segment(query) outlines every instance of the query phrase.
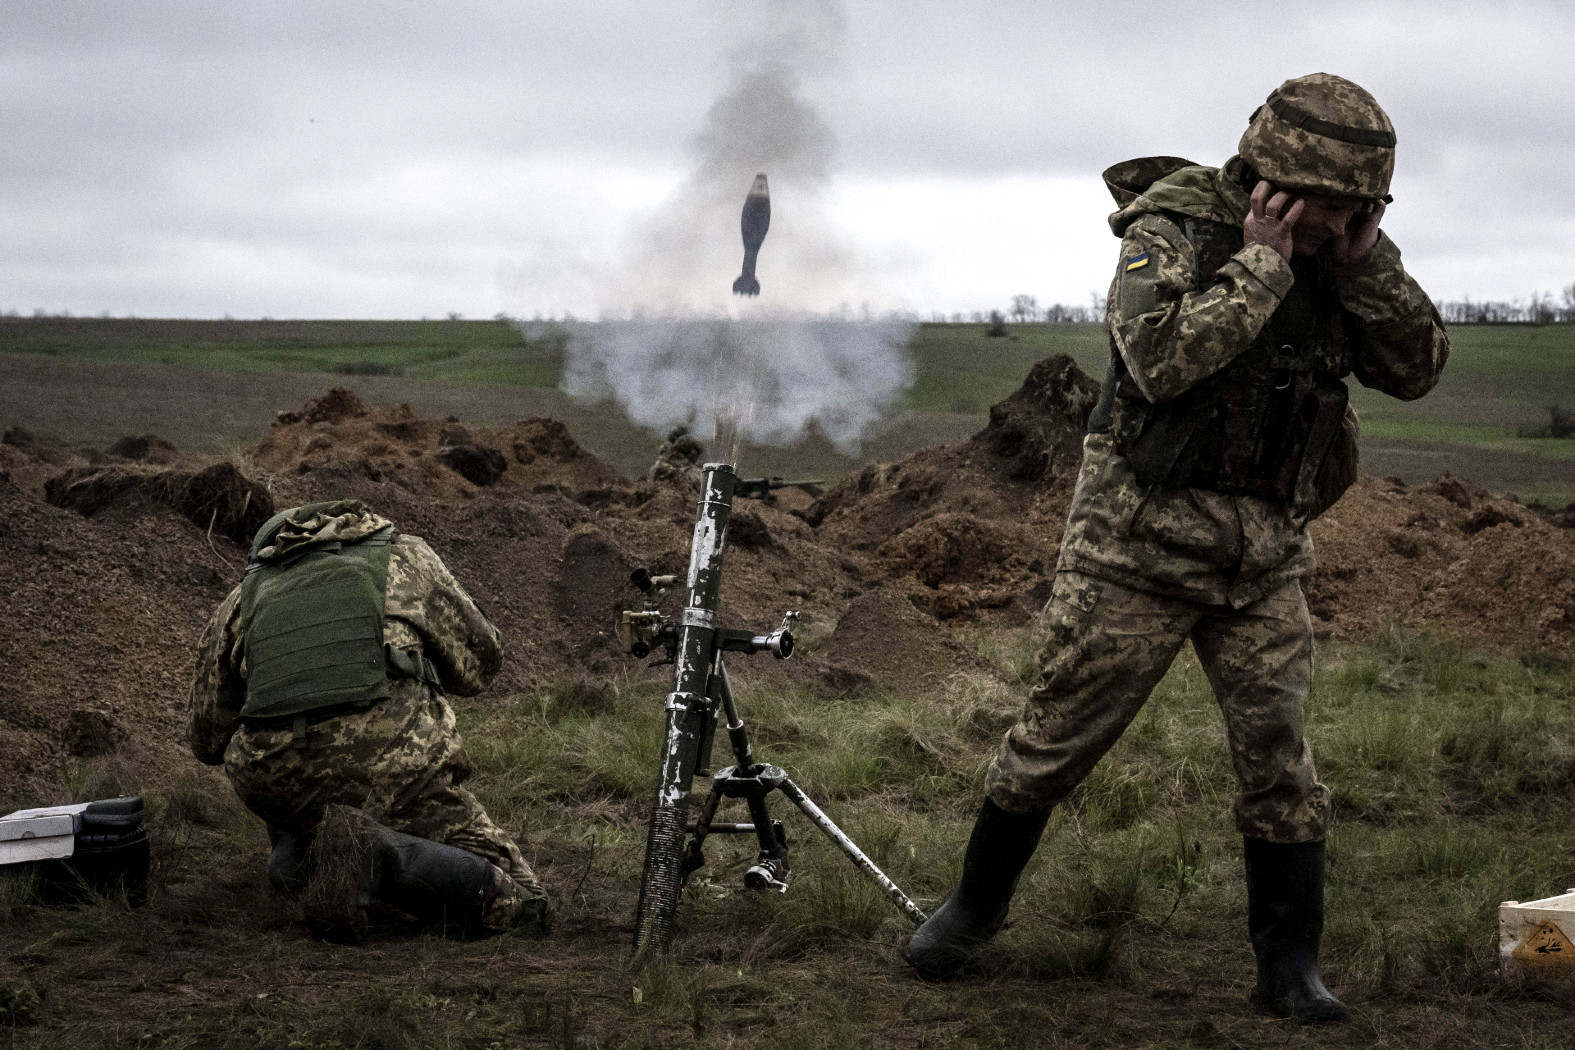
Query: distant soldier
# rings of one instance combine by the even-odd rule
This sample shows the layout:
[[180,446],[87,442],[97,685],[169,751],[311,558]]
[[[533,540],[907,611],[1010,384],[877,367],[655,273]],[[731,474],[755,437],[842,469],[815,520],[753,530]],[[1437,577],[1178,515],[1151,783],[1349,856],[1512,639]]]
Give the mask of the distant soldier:
[[646,474],[647,480],[660,481],[671,481],[698,477],[700,464],[704,454],[704,446],[692,436],[686,424],[679,424],[669,431],[655,461]]
[[495,825],[472,794],[459,785],[471,771],[444,692],[475,696],[497,672],[502,656],[497,631],[422,538],[404,535],[357,500],[308,504],[276,515],[258,531],[242,582],[219,607],[201,638],[190,699],[188,737],[194,755],[205,764],[222,764],[240,799],[267,823],[273,847],[267,874],[277,888],[306,894],[309,918],[327,936],[354,940],[365,930],[365,905],[376,899],[457,936],[477,936],[519,927],[545,932],[550,914],[545,893],[514,841]]
[[1428,297],[1401,265],[1399,249],[1380,230],[1393,169],[1395,138],[1390,120],[1367,91],[1339,77],[1319,73],[1283,83],[1253,115],[1235,156],[1218,170],[1167,156],[1124,162],[1104,174],[1120,209],[1109,220],[1123,247],[1109,298],[1110,367],[1093,413],[1044,625],[1048,631],[1040,672],[1021,721],[1007,733],[991,763],[985,800],[967,848],[961,883],[907,946],[908,961],[928,977],[956,974],[997,930],[1052,811],[1116,742],[1189,638],[1221,705],[1240,789],[1234,812],[1245,846],[1249,928],[1258,963],[1258,995],[1274,1011],[1316,1021],[1344,1019],[1348,1011],[1323,985],[1317,963],[1323,920],[1324,841],[1329,802],[1303,737],[1303,706],[1311,674],[1312,630],[1300,580],[1315,564],[1306,523],[1334,502],[1356,476],[1356,419],[1347,407],[1346,375],[1401,399],[1416,399],[1434,387],[1448,355],[1448,337]]

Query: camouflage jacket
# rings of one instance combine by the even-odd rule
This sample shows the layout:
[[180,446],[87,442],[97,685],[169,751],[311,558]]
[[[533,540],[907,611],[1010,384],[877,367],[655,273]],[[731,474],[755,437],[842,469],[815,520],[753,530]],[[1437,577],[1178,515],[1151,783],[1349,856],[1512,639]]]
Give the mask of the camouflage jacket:
[[[446,692],[466,696],[478,694],[501,667],[502,652],[498,632],[425,541],[419,537],[400,534],[391,546],[385,608],[384,641],[398,650],[419,650],[435,667]],[[236,588],[217,609],[198,642],[195,674],[188,702],[188,742],[194,755],[205,764],[219,765],[237,725],[237,716],[244,703],[246,669],[242,643],[245,627],[240,618],[240,587]],[[388,524],[387,520],[365,511],[359,520],[329,519],[315,531],[354,540]]]
[[[1148,256],[1139,280],[1123,280],[1125,266],[1119,267],[1109,294],[1107,322],[1112,344],[1142,395],[1155,404],[1169,401],[1219,370],[1251,346],[1294,282],[1290,264],[1262,243],[1245,246],[1200,289],[1193,248],[1180,224],[1189,216],[1241,227],[1249,198],[1225,168],[1207,168],[1174,158],[1148,158],[1112,167],[1105,178],[1120,207],[1109,219],[1113,231],[1122,238],[1121,260]],[[1087,435],[1083,459],[1057,567],[1115,580],[1151,592],[1240,608],[1313,569],[1315,562],[1310,536],[1284,505],[1259,498],[1191,488],[1144,490],[1107,434]],[[1422,396],[1436,384],[1448,355],[1448,336],[1426,293],[1404,270],[1394,242],[1384,234],[1366,258],[1334,272],[1340,306],[1352,319],[1351,371],[1360,382],[1407,401]]]

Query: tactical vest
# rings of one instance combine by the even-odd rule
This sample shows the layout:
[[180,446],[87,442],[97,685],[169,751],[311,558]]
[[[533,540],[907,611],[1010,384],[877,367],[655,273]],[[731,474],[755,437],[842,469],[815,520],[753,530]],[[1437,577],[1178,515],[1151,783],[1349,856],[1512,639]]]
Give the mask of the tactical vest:
[[[1346,423],[1348,392],[1342,378],[1349,373],[1343,317],[1329,264],[1317,257],[1295,257],[1291,264],[1295,279],[1292,288],[1249,349],[1175,399],[1158,406],[1147,401],[1130,378],[1112,335],[1111,359],[1099,401],[1089,418],[1089,432],[1110,434],[1143,490],[1193,488],[1256,496],[1286,505],[1300,521],[1310,520],[1332,505],[1356,478],[1355,427]],[[1214,283],[1215,275],[1243,245],[1242,230],[1227,224],[1172,214],[1195,250],[1199,293]]]
[[246,699],[239,718],[248,724],[296,721],[298,736],[305,722],[365,708],[389,695],[388,669],[383,634],[390,546],[397,534],[391,525],[351,544],[306,545],[299,555],[276,562],[262,562],[255,558],[256,543],[241,586],[240,610],[246,668]]

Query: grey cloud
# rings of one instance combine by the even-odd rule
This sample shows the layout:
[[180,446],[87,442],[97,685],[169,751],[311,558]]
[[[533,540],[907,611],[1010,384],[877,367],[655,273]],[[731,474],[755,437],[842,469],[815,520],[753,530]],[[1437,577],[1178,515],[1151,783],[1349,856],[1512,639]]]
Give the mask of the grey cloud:
[[[0,238],[0,305],[217,312],[228,310],[399,309],[424,284],[434,290],[415,310],[437,310],[460,295],[472,312],[494,302],[499,265],[530,265],[532,247],[564,232],[535,229],[539,216],[597,202],[522,198],[517,214],[485,182],[534,158],[579,165],[589,174],[629,171],[671,181],[688,166],[689,148],[732,70],[764,53],[790,56],[839,144],[834,173],[877,177],[1059,175],[1091,180],[1110,162],[1139,154],[1173,152],[1211,163],[1229,154],[1249,112],[1281,78],[1324,67],[1370,86],[1395,119],[1402,141],[1392,224],[1415,267],[1464,274],[1462,244],[1483,260],[1512,258],[1516,244],[1547,251],[1544,282],[1575,256],[1561,241],[1575,214],[1575,117],[1562,69],[1575,45],[1575,12],[1558,3],[1061,3],[863,0],[847,9],[819,0],[782,19],[780,5],[738,0],[673,4],[495,0],[442,4],[356,0],[238,4],[168,0],[118,4],[52,1],[9,5],[0,46]],[[1090,259],[1090,286],[1102,285],[1103,259]],[[423,172],[449,188],[410,189]],[[211,245],[233,268],[215,271]],[[336,281],[349,305],[333,307]]]

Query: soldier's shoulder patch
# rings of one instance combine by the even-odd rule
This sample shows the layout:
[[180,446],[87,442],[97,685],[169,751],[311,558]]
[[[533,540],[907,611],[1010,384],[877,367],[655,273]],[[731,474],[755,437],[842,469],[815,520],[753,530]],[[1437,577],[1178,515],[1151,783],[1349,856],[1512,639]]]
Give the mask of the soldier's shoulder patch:
[[1124,265],[1124,270],[1128,272],[1141,268],[1149,264],[1150,258],[1150,253],[1144,251],[1143,253],[1127,258]]

